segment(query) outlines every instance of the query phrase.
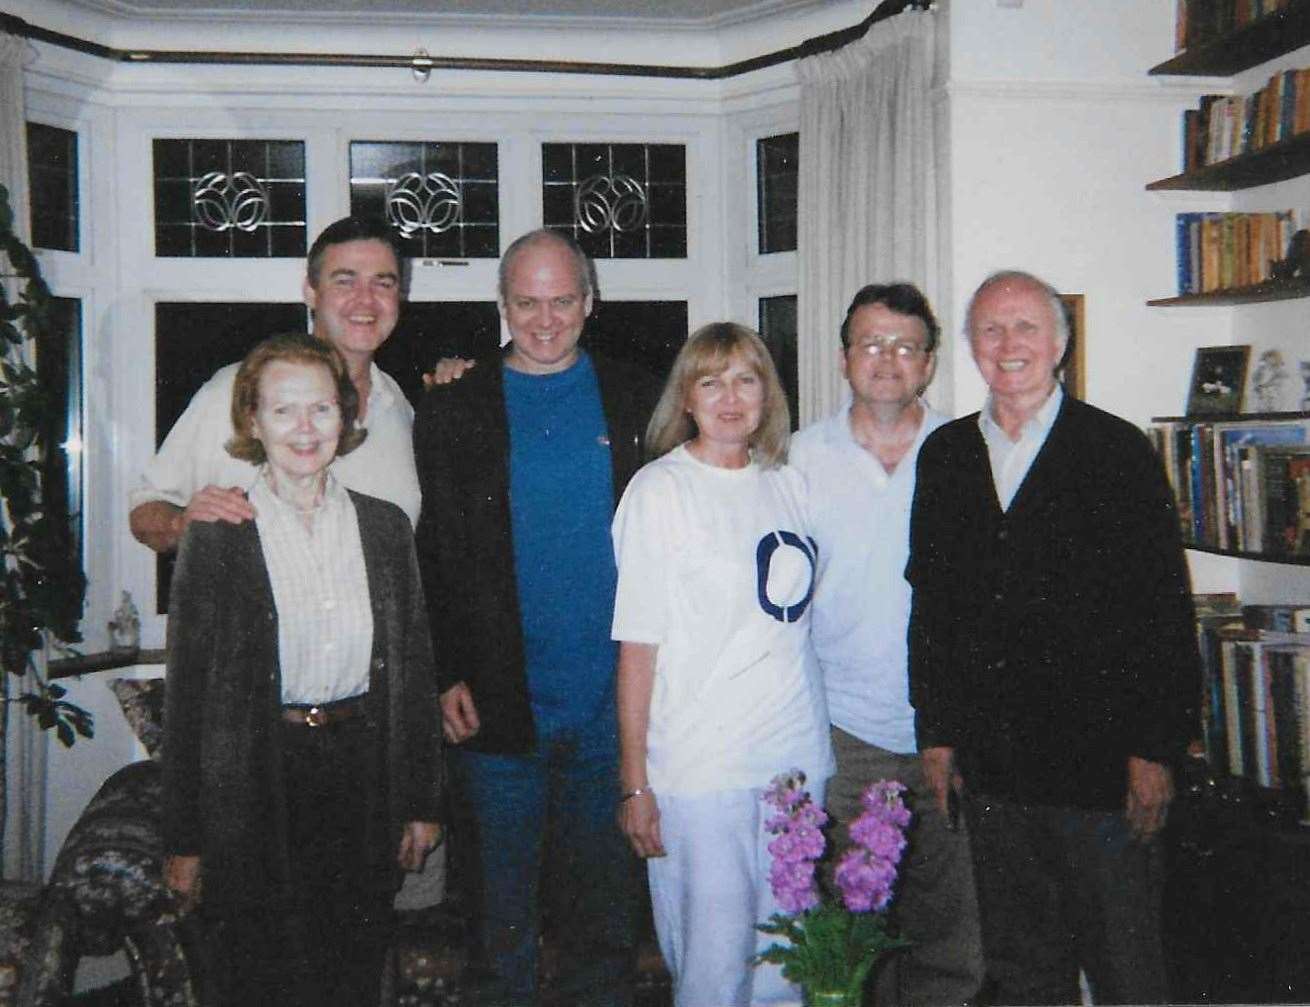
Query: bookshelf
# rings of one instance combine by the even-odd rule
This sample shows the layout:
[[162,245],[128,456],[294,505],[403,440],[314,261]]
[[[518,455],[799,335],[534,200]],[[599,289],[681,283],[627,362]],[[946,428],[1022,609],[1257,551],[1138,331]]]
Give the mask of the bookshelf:
[[1195,551],[1295,566],[1310,566],[1310,411],[1229,415],[1154,417],[1149,434],[1161,457],[1176,498],[1185,546]]
[[1310,132],[1303,132],[1276,143],[1180,174],[1150,182],[1146,187],[1148,191],[1234,191],[1298,177],[1310,171]]
[[1288,282],[1272,282],[1228,289],[1207,293],[1186,294],[1148,300],[1147,304],[1153,307],[1241,305],[1295,299],[1310,296],[1310,280],[1296,280]]
[[[1310,939],[1310,893],[1300,882],[1310,868],[1310,828],[1303,824],[1310,799],[1310,776],[1292,761],[1310,762],[1310,641],[1275,643],[1250,619],[1248,603],[1310,609],[1310,536],[1300,535],[1301,498],[1287,466],[1303,452],[1310,475],[1310,412],[1155,417],[1151,430],[1177,496],[1185,546],[1194,552],[1230,557],[1240,596],[1226,612],[1198,608],[1198,632],[1205,668],[1204,729],[1207,758],[1190,760],[1170,814],[1165,934],[1174,998],[1181,1002],[1310,1002],[1310,960],[1300,951]],[[1294,132],[1283,140],[1150,182],[1150,192],[1235,192],[1234,209],[1241,211],[1301,206],[1310,169],[1310,131]],[[1150,70],[1150,74],[1230,77],[1310,45],[1310,0],[1293,1],[1239,29],[1192,46]],[[1231,313],[1234,343],[1280,342],[1305,330],[1300,307],[1268,303],[1310,297],[1310,279],[1297,277],[1147,301],[1153,308],[1224,307]],[[1196,245],[1178,239],[1193,266],[1181,265],[1182,290],[1195,267]],[[1227,0],[1190,0],[1208,19]],[[1196,162],[1195,133],[1189,133],[1183,160]],[[1224,666],[1224,658],[1240,659],[1240,670]],[[1269,683],[1277,681],[1282,692],[1275,698]],[[1277,746],[1286,735],[1297,741]],[[1244,190],[1271,187],[1247,196]]]
[[1181,52],[1150,69],[1151,75],[1176,75],[1229,77],[1310,43],[1310,5],[1300,0],[1294,0],[1287,8],[1267,15],[1239,30],[1210,40]]

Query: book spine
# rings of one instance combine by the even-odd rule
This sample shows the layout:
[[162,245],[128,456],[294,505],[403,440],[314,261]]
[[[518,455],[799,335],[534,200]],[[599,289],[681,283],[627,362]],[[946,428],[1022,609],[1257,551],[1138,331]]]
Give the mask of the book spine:
[[1296,70],[1287,70],[1281,75],[1280,94],[1280,113],[1279,118],[1277,140],[1281,141],[1294,134],[1294,115],[1296,91]]
[[1223,706],[1225,725],[1227,766],[1230,776],[1243,777],[1242,754],[1242,727],[1239,709],[1237,680],[1238,674],[1238,658],[1237,654],[1239,643],[1235,641],[1223,641],[1222,646],[1222,659],[1221,672],[1223,684]]
[[1175,227],[1176,233],[1177,277],[1177,286],[1179,295],[1185,295],[1191,292],[1193,280],[1192,276],[1193,268],[1191,250],[1190,231],[1193,221],[1199,216],[1194,213],[1182,213],[1176,215]]
[[1241,725],[1239,760],[1240,771],[1239,775],[1254,781],[1258,779],[1258,760],[1259,734],[1255,706],[1254,678],[1258,661],[1256,644],[1250,643],[1239,643],[1236,650],[1237,666],[1235,680],[1238,718]]

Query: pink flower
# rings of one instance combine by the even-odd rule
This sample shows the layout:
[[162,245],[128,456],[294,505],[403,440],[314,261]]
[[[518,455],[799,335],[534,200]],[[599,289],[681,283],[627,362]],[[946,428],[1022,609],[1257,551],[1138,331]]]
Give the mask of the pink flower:
[[[897,781],[881,780],[868,786],[861,795],[862,812],[848,828],[854,845],[842,855],[834,871],[834,880],[846,909],[855,912],[881,911],[889,904],[906,842],[904,831],[911,819],[902,796],[906,788]],[[804,787],[805,777],[799,769],[775,777],[763,798],[775,811],[766,820],[766,827],[775,837],[767,846],[772,859],[770,882],[775,897],[785,912],[796,914],[819,906],[821,898],[815,876],[815,862],[823,855],[826,845],[822,830],[829,822],[827,814],[813,803]]]

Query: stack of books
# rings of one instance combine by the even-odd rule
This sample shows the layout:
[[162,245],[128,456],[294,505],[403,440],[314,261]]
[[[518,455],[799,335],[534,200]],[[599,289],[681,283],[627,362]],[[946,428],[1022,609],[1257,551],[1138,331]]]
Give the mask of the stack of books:
[[1246,780],[1264,790],[1280,791],[1295,804],[1302,823],[1309,821],[1307,798],[1310,794],[1310,605],[1246,605],[1235,611],[1198,604],[1198,627],[1204,671],[1202,726],[1206,754],[1213,771]]
[[1147,431],[1160,454],[1177,499],[1183,540],[1190,545],[1278,557],[1310,556],[1310,419],[1293,418],[1263,421],[1161,421]]
[[1238,30],[1259,19],[1289,7],[1299,0],[1177,0],[1175,45],[1178,51],[1197,46]]
[[1203,95],[1197,108],[1183,112],[1182,159],[1184,171],[1188,172],[1241,155],[1261,150],[1310,129],[1310,68],[1285,70],[1273,75],[1266,86],[1253,94],[1231,96]]
[[1269,282],[1274,278],[1274,265],[1285,259],[1293,234],[1310,219],[1310,215],[1289,210],[1275,213],[1182,213],[1176,215],[1177,283],[1179,295],[1206,293],[1243,288]]

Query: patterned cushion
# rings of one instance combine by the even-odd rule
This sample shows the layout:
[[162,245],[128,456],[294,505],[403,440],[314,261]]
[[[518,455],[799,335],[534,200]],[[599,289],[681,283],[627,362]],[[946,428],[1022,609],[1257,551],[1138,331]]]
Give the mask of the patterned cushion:
[[131,729],[153,760],[160,761],[163,755],[163,714],[165,681],[161,678],[143,679],[115,678],[109,684]]

